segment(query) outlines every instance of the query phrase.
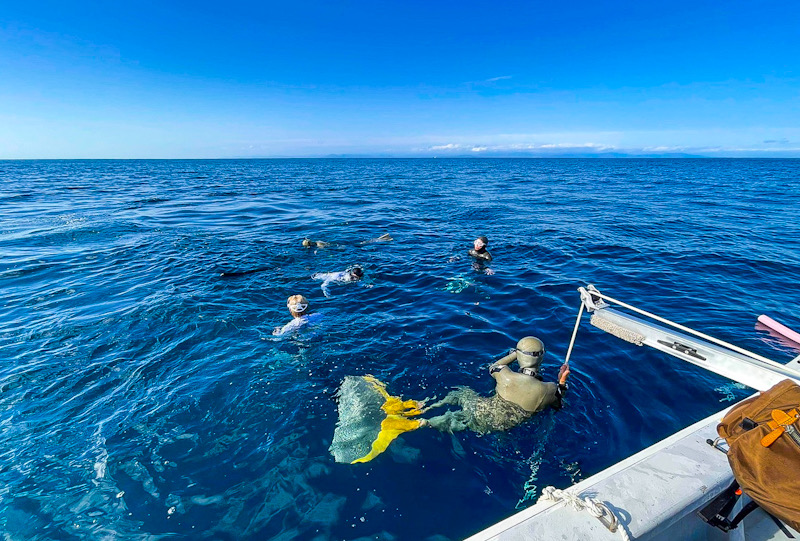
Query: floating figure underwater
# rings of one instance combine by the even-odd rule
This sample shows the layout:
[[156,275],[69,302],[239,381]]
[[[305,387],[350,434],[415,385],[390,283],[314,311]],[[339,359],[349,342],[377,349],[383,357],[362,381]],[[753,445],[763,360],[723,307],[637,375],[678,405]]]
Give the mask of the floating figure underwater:
[[281,336],[298,329],[307,324],[314,324],[323,314],[312,314],[308,313],[309,304],[307,299],[301,295],[293,295],[288,298],[287,303],[287,307],[293,319],[282,327],[276,327],[273,331],[272,335]]
[[316,280],[322,280],[321,288],[325,296],[326,297],[330,297],[329,285],[333,283],[346,283],[358,281],[362,279],[364,275],[363,270],[360,266],[356,265],[344,271],[328,273],[316,273],[310,277]]
[[[307,238],[304,238],[302,242],[302,246],[306,248],[327,248],[332,246],[332,244],[321,240],[314,241]],[[394,240],[392,236],[388,232],[378,237],[363,241],[357,244],[364,245],[374,243],[390,242]]]
[[[330,450],[337,462],[355,463],[368,461],[387,449],[389,444],[400,434],[426,426],[449,432],[454,432],[469,429],[481,434],[510,429],[527,420],[537,412],[549,407],[560,409],[570,369],[565,364],[560,369],[558,383],[544,383],[538,374],[544,353],[544,345],[536,337],[524,337],[509,354],[491,365],[490,373],[496,381],[496,393],[490,397],[482,397],[470,388],[460,388],[450,393],[442,400],[426,407],[424,401],[403,400],[399,397],[389,395],[384,384],[370,376],[361,377],[347,376],[339,391],[339,418]],[[430,419],[410,419],[444,405],[456,405],[462,408]],[[522,369],[517,373],[507,366],[516,360]]]
[[359,244],[363,245],[373,243],[386,242],[390,242],[394,240],[389,233],[386,233],[376,238],[367,240],[368,241],[363,241]]

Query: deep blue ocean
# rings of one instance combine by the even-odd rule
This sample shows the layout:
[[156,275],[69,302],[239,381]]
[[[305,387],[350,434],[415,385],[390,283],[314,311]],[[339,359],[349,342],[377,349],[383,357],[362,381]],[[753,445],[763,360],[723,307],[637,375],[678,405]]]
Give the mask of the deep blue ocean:
[[[545,485],[563,488],[748,395],[749,391],[693,366],[607,335],[584,321],[572,356],[570,386],[562,411],[547,411],[511,431],[481,436],[422,429],[404,434],[384,453],[368,464],[336,464],[328,450],[338,416],[335,392],[346,375],[373,374],[403,398],[440,398],[457,385],[469,386],[486,396],[494,389],[486,367],[527,334],[546,342],[545,378],[553,380],[564,357],[580,302],[575,288],[591,282],[607,294],[785,363],[798,352],[754,326],[762,312],[800,330],[800,160],[513,160],[318,160],[146,161],[0,161],[0,528],[8,539],[324,539],[439,540],[464,538],[531,504]],[[285,337],[273,337],[272,329],[287,322],[286,297],[304,293],[313,310],[325,314],[319,325]],[[312,273],[339,271],[357,263],[364,267],[368,281],[332,287],[326,299]],[[493,276],[473,269],[465,253],[477,235],[489,236]],[[333,244],[325,249],[302,248],[304,237]],[[365,242],[389,232],[393,242]]]

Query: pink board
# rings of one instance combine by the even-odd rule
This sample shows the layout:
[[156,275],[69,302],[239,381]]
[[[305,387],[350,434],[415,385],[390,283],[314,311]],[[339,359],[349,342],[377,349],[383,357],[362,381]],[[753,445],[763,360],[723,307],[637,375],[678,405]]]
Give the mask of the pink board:
[[796,343],[800,344],[800,333],[796,332],[791,329],[767,316],[762,314],[758,318],[758,322],[770,328],[771,329]]

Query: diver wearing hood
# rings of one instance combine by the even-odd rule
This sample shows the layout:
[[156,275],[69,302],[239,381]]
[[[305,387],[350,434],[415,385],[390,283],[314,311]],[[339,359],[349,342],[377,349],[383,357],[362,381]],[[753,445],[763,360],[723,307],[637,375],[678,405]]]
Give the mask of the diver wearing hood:
[[[539,373],[545,350],[544,344],[536,337],[525,337],[519,341],[516,347],[507,355],[490,366],[489,372],[496,381],[496,392],[504,399],[518,405],[527,411],[537,412],[547,407],[561,408],[563,395],[567,388],[566,381],[570,372],[568,365],[562,365],[558,378],[558,383],[544,383]],[[508,367],[515,359],[521,368],[518,373]]]
[[[495,394],[490,397],[481,397],[471,389],[463,387],[451,392],[442,400],[430,406],[431,408],[446,405],[460,406],[461,410],[449,411],[442,415],[423,421],[424,425],[450,432],[470,429],[479,433],[507,430],[526,420],[536,413],[548,407],[561,408],[564,394],[567,388],[566,381],[570,373],[568,365],[562,365],[557,383],[543,382],[538,374],[545,351],[544,344],[536,337],[525,337],[519,341],[516,347],[509,354],[492,364],[489,369],[491,376],[496,380]],[[509,366],[515,359],[521,368],[519,372],[512,370]]]

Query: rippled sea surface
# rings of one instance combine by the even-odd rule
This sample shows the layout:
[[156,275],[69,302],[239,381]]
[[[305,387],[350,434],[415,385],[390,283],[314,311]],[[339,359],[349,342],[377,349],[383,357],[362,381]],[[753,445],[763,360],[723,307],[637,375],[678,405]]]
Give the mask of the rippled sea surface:
[[[449,434],[423,429],[403,435],[385,453],[366,465],[337,465],[328,451],[338,415],[335,392],[346,375],[373,374],[406,398],[441,397],[454,386],[467,385],[488,396],[494,388],[486,366],[527,334],[546,341],[545,376],[552,381],[565,354],[579,304],[576,288],[590,282],[608,294],[784,362],[797,352],[754,325],[761,312],[800,329],[797,288],[800,279],[800,161],[786,160],[333,160],[0,162],[0,527],[8,539],[461,539],[531,504],[544,486],[566,487],[747,395],[748,391],[695,367],[611,337],[583,322],[572,359],[571,386],[561,412],[545,412],[505,434]],[[286,297],[301,292],[324,317],[316,328],[278,339],[271,330],[287,321]],[[364,266],[369,283],[334,286],[326,299],[310,274],[343,270],[356,262]],[[494,276],[475,271],[464,255],[474,237],[488,235]],[[300,245],[304,236],[333,243],[330,248],[307,250]],[[390,232],[393,243],[362,243]]]

